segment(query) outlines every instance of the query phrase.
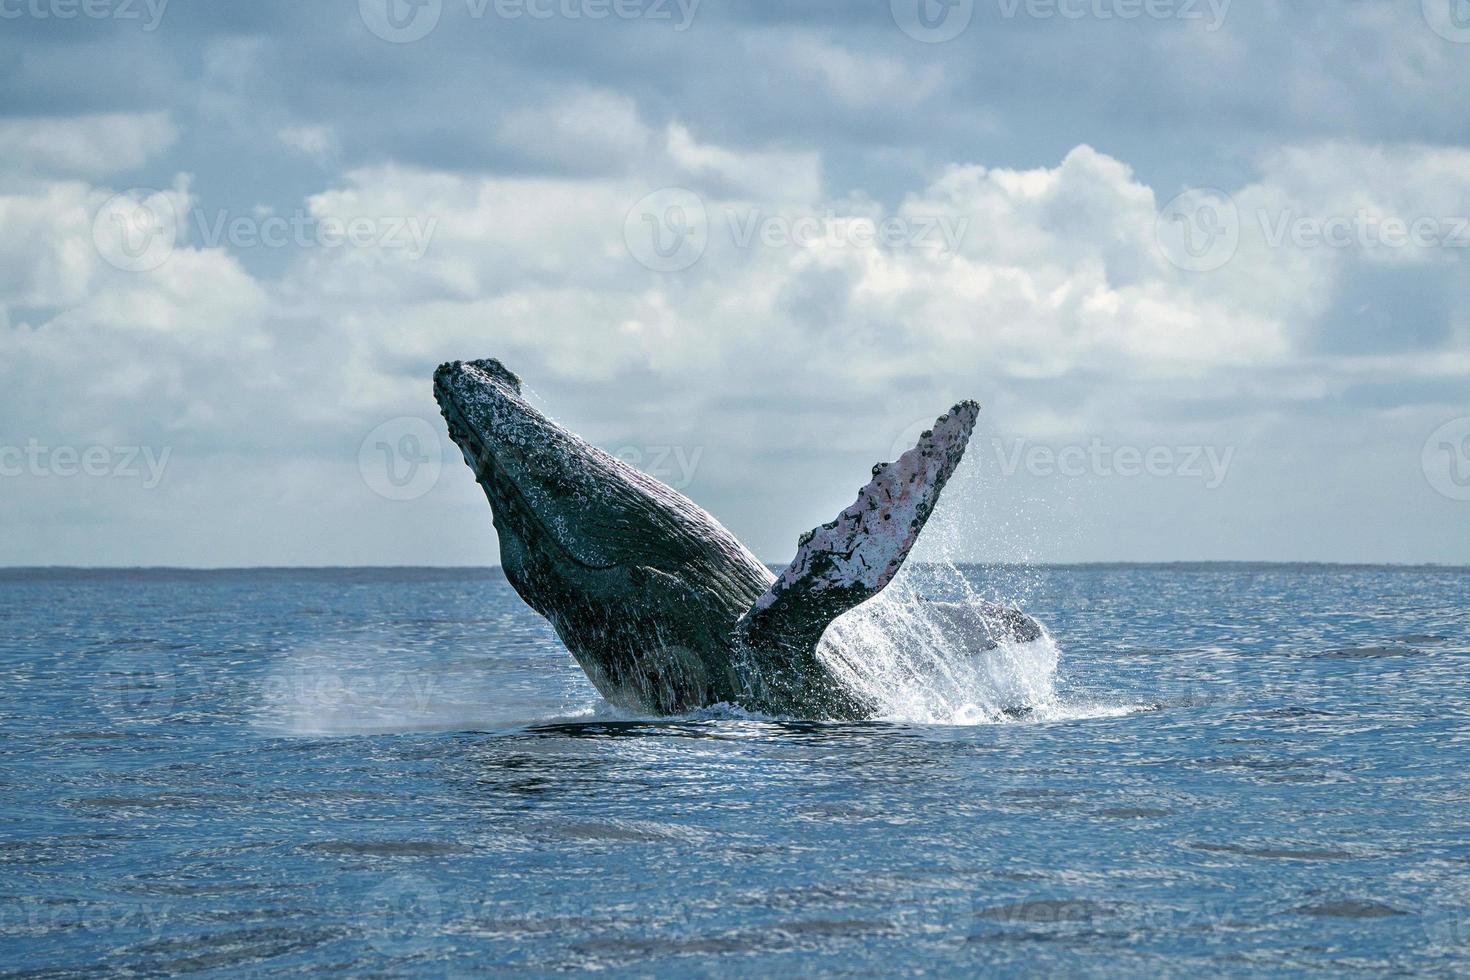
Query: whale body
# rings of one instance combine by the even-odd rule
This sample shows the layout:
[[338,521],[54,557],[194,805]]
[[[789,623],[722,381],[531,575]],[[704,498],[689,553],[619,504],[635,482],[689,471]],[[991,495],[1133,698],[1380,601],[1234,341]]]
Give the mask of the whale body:
[[[612,703],[637,711],[672,715],[724,702],[767,714],[820,719],[855,719],[872,716],[876,707],[838,682],[822,656],[822,634],[836,617],[879,593],[897,574],[964,452],[980,408],[973,400],[955,404],[898,460],[873,466],[871,480],[835,519],[800,536],[796,557],[775,575],[710,514],[673,489],[574,435],[526,403],[517,376],[495,359],[447,362],[434,373],[434,392],[449,431],[490,502],[505,576],[522,599],[548,620],[599,692]],[[971,633],[992,647],[997,639],[1031,640],[1041,629],[1018,610],[984,604],[944,604],[934,610],[949,627]]]

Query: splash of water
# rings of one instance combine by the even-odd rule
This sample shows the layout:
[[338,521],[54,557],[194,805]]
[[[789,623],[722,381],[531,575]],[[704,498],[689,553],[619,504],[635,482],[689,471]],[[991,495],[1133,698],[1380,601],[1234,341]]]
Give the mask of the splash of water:
[[972,642],[948,628],[941,618],[929,615],[916,589],[890,586],[889,591],[836,620],[825,635],[823,658],[842,683],[878,708],[878,715],[887,720],[926,724],[972,724],[996,722],[1053,708],[1057,703],[1056,676],[1061,650],[1047,633],[1028,643],[1003,641],[990,650],[975,650]]
[[[932,519],[913,557],[884,592],[838,619],[826,631],[821,656],[842,683],[876,708],[884,720],[921,724],[972,725],[1018,720],[1055,721],[1126,714],[1136,708],[1068,700],[1059,691],[1060,646],[1044,628],[1039,638],[1029,642],[1002,641],[991,650],[978,650],[973,639],[956,633],[947,621],[928,610],[921,597],[975,604],[987,599],[1023,609],[1035,583],[1019,536],[1002,532],[1011,527],[1004,514],[995,513],[987,490],[994,479],[971,460],[958,470],[939,512]],[[987,569],[989,596],[983,596],[961,566],[960,551],[981,540],[995,541],[1006,564]]]

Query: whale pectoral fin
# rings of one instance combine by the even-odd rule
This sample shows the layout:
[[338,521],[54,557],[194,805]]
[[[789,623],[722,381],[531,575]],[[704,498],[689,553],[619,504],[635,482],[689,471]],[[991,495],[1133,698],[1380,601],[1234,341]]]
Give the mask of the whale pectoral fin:
[[880,463],[873,468],[873,479],[859,493],[858,498],[834,520],[801,536],[794,560],[743,615],[736,628],[749,649],[813,654],[824,630],[833,619],[883,590],[897,573],[934,508],[940,493],[963,456],[980,408],[975,402],[966,400],[939,417],[932,429],[924,432],[918,444],[893,463]]

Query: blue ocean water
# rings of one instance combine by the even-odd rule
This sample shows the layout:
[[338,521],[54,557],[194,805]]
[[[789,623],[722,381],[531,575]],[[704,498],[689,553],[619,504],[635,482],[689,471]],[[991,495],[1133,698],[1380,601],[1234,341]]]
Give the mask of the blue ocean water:
[[[966,974],[1188,974],[1467,972],[1470,953],[1470,569],[1230,565],[963,569],[978,592],[1022,600],[1055,640],[1044,656],[997,651],[1004,663],[926,687],[910,678],[889,719],[852,725],[783,721],[718,710],[679,719],[632,718],[604,706],[551,632],[493,570],[0,571],[0,972],[34,976],[169,972],[453,975],[602,969],[611,975]],[[972,705],[954,703],[965,683],[977,686]]]

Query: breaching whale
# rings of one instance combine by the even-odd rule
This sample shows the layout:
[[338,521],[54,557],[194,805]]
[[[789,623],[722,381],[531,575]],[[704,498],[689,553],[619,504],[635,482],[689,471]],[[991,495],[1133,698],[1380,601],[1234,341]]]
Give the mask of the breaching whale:
[[[522,397],[520,379],[495,359],[443,363],[434,374],[434,392],[451,435],[490,502],[505,576],[522,599],[548,620],[599,692],[615,705],[667,715],[725,702],[767,714],[818,719],[854,719],[872,716],[876,708],[840,683],[822,657],[823,632],[835,618],[882,591],[901,567],[965,450],[980,408],[973,400],[954,405],[898,460],[873,466],[871,480],[835,519],[800,536],[796,557],[776,576],[712,516],[681,494],[548,420]],[[999,639],[1031,640],[1041,627],[1018,611],[988,604],[934,603],[933,612],[946,627],[972,638],[977,649],[992,648]]]

